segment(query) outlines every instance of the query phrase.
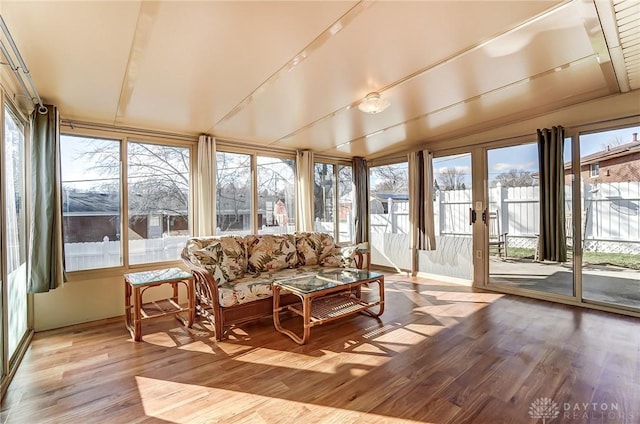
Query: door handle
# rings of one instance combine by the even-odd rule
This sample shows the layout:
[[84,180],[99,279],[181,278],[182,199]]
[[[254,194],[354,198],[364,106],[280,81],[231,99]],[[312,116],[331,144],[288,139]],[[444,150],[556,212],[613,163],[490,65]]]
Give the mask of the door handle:
[[489,225],[488,220],[488,212],[487,208],[485,208],[482,213],[482,219],[485,225],[487,226]]
[[469,225],[471,225],[476,222],[477,216],[476,211],[471,208],[469,208]]

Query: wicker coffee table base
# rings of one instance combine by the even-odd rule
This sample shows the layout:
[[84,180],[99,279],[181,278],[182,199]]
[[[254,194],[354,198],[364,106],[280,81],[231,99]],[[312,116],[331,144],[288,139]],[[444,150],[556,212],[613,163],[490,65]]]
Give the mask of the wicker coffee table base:
[[[309,340],[311,327],[324,324],[340,318],[362,312],[374,317],[380,316],[384,311],[384,276],[376,279],[353,283],[346,286],[332,288],[310,293],[300,293],[289,290],[279,284],[274,284],[273,291],[273,299],[274,303],[273,314],[274,327],[278,331],[288,336],[299,344],[305,344]],[[292,331],[282,327],[279,314],[283,311],[290,311],[304,318],[302,338]],[[360,286],[366,283],[377,283],[379,290],[379,297],[377,301],[367,303],[355,294],[360,292]],[[285,306],[280,306],[280,296],[285,293],[290,293],[299,297],[301,302]],[[378,312],[371,310],[377,306]]]

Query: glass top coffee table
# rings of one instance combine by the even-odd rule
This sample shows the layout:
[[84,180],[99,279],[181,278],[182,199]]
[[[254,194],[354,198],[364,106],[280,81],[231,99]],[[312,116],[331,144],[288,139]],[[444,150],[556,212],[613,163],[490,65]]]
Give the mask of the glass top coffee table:
[[[320,271],[315,274],[275,281],[273,285],[273,319],[276,330],[288,336],[299,344],[304,344],[309,340],[311,327],[319,325],[360,312],[364,312],[374,317],[380,316],[384,310],[384,278],[383,274],[366,270],[347,268],[343,269],[329,269]],[[290,311],[303,317],[303,333],[301,337],[292,331],[282,327],[279,314],[283,311]],[[378,300],[368,301],[362,300],[361,292],[362,284],[377,283],[378,291]],[[280,295],[288,293],[292,294],[300,298],[301,302],[280,307]],[[377,313],[372,309],[377,307]]]

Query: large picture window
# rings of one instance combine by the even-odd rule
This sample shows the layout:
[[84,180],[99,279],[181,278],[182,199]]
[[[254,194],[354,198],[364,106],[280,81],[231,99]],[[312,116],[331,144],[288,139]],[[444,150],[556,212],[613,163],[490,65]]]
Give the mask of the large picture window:
[[[181,251],[190,232],[189,210],[190,198],[190,147],[185,146],[62,134],[61,139],[61,159],[63,230],[65,253],[65,268],[67,272],[178,260]],[[123,149],[126,153],[126,179],[122,178]],[[128,256],[124,252],[123,230],[126,230]],[[125,191],[127,195],[126,208],[122,208]]]

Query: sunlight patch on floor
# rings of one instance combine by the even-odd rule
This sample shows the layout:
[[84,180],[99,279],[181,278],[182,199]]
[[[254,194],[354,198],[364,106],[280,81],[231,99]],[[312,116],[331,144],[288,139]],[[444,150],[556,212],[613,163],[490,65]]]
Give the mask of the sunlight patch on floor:
[[143,340],[144,342],[158,346],[167,347],[176,347],[178,346],[174,338],[171,337],[167,332],[161,331],[162,332],[157,332],[143,335]]
[[395,352],[402,352],[425,340],[428,337],[401,327],[391,332],[382,335],[373,339],[374,342],[381,343],[391,343],[386,347]]
[[413,323],[405,326],[406,329],[410,330],[422,335],[427,336],[433,336],[437,334],[445,328],[441,325],[432,325]]
[[[273,366],[275,363],[279,367],[293,369],[306,369],[311,365],[315,364],[320,359],[317,357],[288,351],[263,348],[257,348],[242,355],[234,357],[234,360],[237,361],[258,364],[269,365]],[[320,356],[325,360],[327,352]]]
[[[208,387],[137,376],[136,380],[139,396],[146,416],[162,420],[168,423],[185,424],[215,422],[229,422],[258,423],[273,422],[277,418],[282,420],[286,416],[274,417],[273,410],[283,411],[290,422],[354,422],[404,424],[421,422],[352,410],[308,403],[261,395],[238,390]],[[181,414],[181,406],[187,404],[194,413],[190,415]]]
[[458,303],[439,305],[433,305],[414,308],[414,311],[422,312],[438,318],[445,317],[466,318],[483,309],[488,306],[488,304],[482,303],[473,303]]
[[496,293],[469,293],[461,292],[439,291],[421,290],[420,295],[434,296],[436,299],[446,301],[464,302],[485,303],[491,303],[505,296],[504,294]]
[[202,341],[196,341],[186,345],[180,346],[179,349],[188,351],[193,352],[201,353],[216,354],[214,348],[215,344],[209,344]]

